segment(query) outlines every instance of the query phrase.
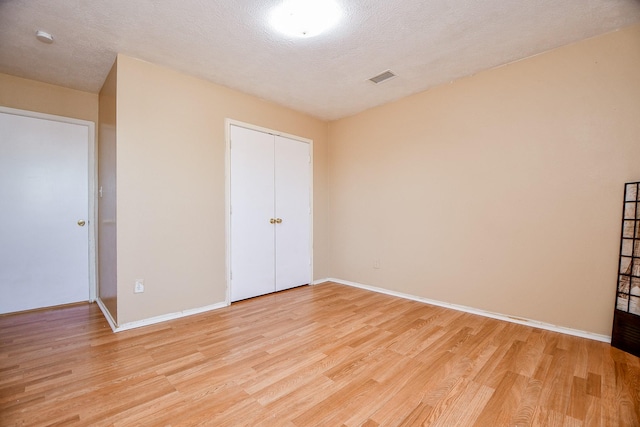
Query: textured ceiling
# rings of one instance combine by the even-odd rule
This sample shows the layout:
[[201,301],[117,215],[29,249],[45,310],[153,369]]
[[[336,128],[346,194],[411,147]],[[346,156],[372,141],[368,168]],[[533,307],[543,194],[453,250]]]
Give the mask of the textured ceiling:
[[[95,93],[99,90],[118,52],[162,65],[278,103],[323,119],[336,119],[487,69],[537,54],[553,48],[605,33],[640,21],[640,0],[531,0],[525,1],[477,0],[338,0],[344,9],[343,19],[329,32],[313,38],[290,38],[273,31],[268,24],[269,10],[281,0],[0,0],[0,72]],[[366,80],[390,68],[398,77],[377,86]],[[34,34],[38,28],[55,35],[55,44],[47,45],[37,41]]]

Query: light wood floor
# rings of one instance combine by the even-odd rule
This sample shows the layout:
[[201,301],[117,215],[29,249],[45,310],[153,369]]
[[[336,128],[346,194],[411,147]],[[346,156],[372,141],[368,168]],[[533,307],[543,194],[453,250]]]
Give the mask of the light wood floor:
[[322,284],[244,301],[216,311],[113,335],[96,305],[82,305],[47,311],[0,316],[0,425],[189,426],[202,424],[216,426],[407,426],[430,425],[453,426],[640,426],[640,359],[602,343],[480,317],[335,284]]

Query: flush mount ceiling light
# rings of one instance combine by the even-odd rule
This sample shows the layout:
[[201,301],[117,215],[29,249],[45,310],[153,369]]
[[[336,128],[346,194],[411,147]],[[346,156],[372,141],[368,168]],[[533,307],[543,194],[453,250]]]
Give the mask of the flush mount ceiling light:
[[36,38],[40,41],[44,43],[49,44],[53,43],[54,40],[52,35],[44,31],[40,30],[39,30],[37,31],[36,32]]
[[270,22],[273,27],[286,35],[298,37],[313,37],[328,29],[337,23],[341,16],[341,11],[337,3],[332,0],[285,0],[274,8],[271,14]]

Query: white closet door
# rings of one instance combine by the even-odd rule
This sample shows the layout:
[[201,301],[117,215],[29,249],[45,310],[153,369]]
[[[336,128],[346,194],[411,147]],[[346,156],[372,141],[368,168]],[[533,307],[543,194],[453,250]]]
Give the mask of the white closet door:
[[311,274],[310,245],[310,157],[309,144],[280,136],[275,136],[275,199],[276,217],[283,222],[276,224],[276,290],[278,291],[310,283]]
[[89,280],[88,205],[88,130],[86,126],[18,115],[0,113],[0,256],[0,314],[89,300]]
[[274,240],[275,226],[269,222],[274,215],[274,139],[272,135],[236,126],[231,126],[231,149],[230,202],[231,206],[230,225],[231,302],[273,292],[275,288],[275,253]]

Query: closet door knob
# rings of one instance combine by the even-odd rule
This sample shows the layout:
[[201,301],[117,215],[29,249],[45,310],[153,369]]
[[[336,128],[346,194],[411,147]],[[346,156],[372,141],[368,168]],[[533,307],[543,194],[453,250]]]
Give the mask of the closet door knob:
[[270,224],[274,224],[276,223],[276,219],[272,218],[270,220]]
[[283,220],[281,218],[277,218],[276,217],[275,222],[278,224],[282,223]]

